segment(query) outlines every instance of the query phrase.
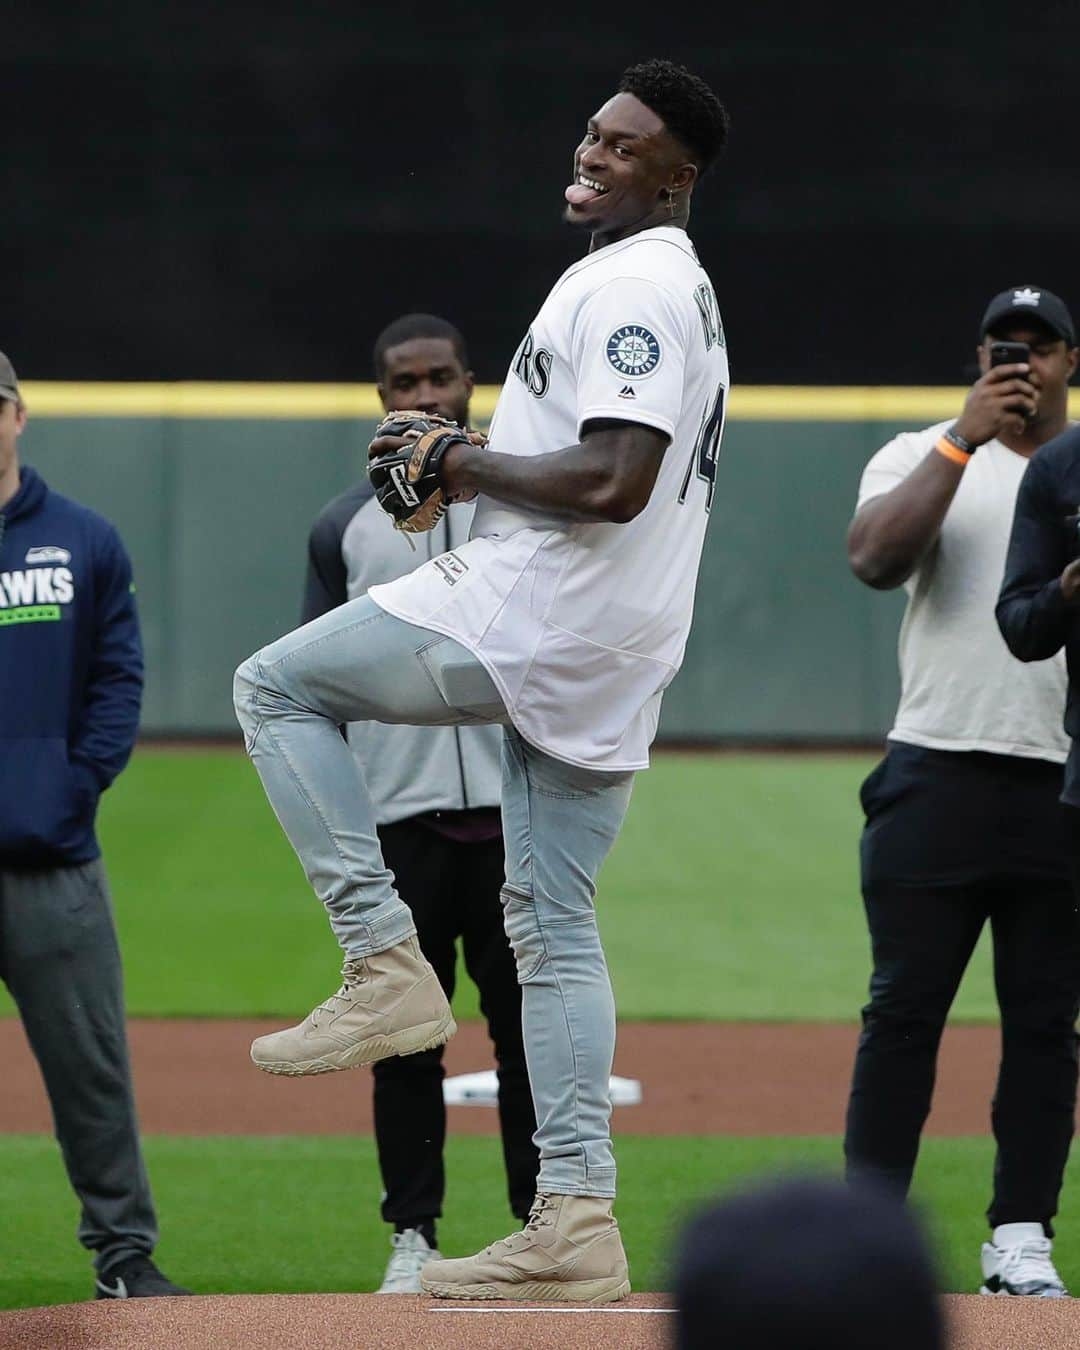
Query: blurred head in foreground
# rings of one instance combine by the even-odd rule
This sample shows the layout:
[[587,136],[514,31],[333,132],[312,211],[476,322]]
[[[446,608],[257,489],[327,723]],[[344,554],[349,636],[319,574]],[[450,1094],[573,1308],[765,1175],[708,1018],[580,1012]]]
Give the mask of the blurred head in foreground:
[[757,1347],[766,1350],[944,1350],[944,1330],[933,1270],[925,1239],[912,1215],[895,1199],[870,1188],[851,1188],[837,1181],[797,1178],[759,1185],[712,1204],[689,1222],[679,1241],[675,1266],[676,1350]]

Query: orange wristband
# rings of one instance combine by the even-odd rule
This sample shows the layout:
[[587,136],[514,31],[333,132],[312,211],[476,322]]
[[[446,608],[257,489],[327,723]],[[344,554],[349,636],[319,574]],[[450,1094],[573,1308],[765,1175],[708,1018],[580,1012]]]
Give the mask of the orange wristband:
[[963,452],[942,436],[934,445],[935,450],[949,460],[961,466],[966,466],[973,455]]

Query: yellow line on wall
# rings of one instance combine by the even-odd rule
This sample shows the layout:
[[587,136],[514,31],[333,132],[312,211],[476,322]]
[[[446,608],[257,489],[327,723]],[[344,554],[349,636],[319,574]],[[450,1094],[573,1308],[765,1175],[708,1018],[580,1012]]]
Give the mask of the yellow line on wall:
[[[148,418],[280,420],[373,419],[382,409],[374,384],[169,382],[147,383],[81,383],[26,381],[22,389],[32,418]],[[875,387],[735,386],[729,407],[731,421],[839,421],[925,423],[958,415],[968,390],[961,387]],[[480,423],[491,417],[500,387],[482,384],[473,395],[473,417]],[[1073,395],[1074,413],[1079,396]]]
[[294,419],[298,420],[370,418],[382,411],[374,384],[298,384],[181,382],[169,383],[79,383],[26,381],[21,387],[31,416],[54,417],[252,419]]

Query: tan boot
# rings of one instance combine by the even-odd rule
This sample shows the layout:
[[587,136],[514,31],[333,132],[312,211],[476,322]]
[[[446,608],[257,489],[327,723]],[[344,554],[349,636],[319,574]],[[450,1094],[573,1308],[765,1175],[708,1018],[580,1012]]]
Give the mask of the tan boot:
[[456,1026],[448,1003],[434,971],[420,951],[416,938],[412,937],[373,956],[348,959],[342,969],[343,986],[297,1026],[256,1039],[251,1046],[251,1059],[262,1071],[284,1075],[308,1075],[350,1068],[398,1055],[407,1055],[441,1046],[456,1032]]
[[539,1194],[524,1230],[496,1243],[474,1257],[430,1263],[420,1272],[423,1291],[438,1298],[536,1300],[601,1304],[620,1300],[630,1294],[628,1267],[618,1226],[612,1215],[612,1201],[606,1198]]

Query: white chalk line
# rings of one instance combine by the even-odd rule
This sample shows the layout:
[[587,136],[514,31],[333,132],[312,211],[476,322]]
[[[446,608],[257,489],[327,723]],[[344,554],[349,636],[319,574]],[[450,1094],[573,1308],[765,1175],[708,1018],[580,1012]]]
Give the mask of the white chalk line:
[[526,1306],[518,1306],[510,1308],[495,1308],[489,1307],[475,1308],[455,1307],[445,1308],[441,1307],[425,1308],[425,1312],[435,1314],[458,1314],[475,1315],[492,1314],[515,1315],[540,1313],[557,1314],[609,1315],[613,1314],[632,1315],[673,1315],[676,1309],[668,1308],[642,1307],[627,1308],[583,1307],[554,1307],[541,1305],[536,1307]]

